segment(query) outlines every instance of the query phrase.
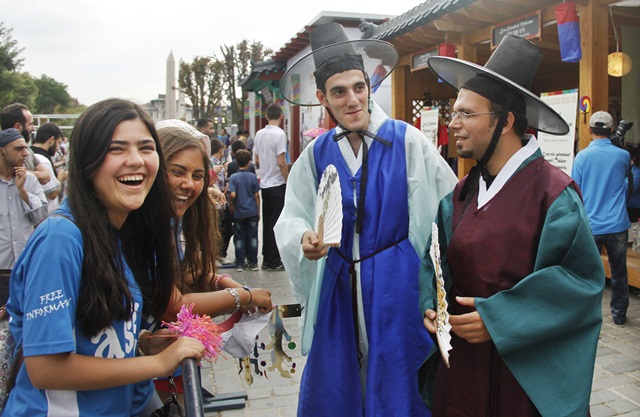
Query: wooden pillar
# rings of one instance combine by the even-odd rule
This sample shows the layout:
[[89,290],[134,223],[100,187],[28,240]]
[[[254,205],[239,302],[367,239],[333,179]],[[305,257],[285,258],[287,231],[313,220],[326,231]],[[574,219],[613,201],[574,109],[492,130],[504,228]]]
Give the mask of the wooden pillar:
[[607,68],[608,46],[608,28],[609,16],[607,6],[599,6],[597,0],[590,0],[584,5],[577,5],[580,16],[580,28],[582,52],[582,58],[579,69],[579,95],[591,97],[591,113],[586,114],[586,124],[581,114],[579,118],[579,150],[583,149],[588,146],[591,140],[588,130],[588,120],[593,112],[601,110],[608,111],[608,79]]
[[406,89],[408,88],[407,83],[407,71],[409,71],[409,67],[405,65],[398,65],[391,75],[392,87],[392,113],[391,117],[394,119],[411,121],[411,118],[407,114],[407,99],[406,101],[407,94]]
[[[458,47],[458,58],[471,62],[477,63],[477,48],[475,44],[471,44],[467,34],[462,34],[461,41]],[[476,162],[473,158],[458,158],[458,170],[457,174],[459,179],[464,178],[469,172]],[[455,147],[455,139],[450,135],[450,144],[452,141]]]

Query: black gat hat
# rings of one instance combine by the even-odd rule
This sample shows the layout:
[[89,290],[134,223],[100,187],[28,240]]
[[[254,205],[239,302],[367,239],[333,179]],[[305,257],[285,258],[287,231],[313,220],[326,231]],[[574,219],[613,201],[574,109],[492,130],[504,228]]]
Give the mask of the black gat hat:
[[398,60],[398,55],[394,46],[387,42],[369,39],[363,40],[349,40],[343,27],[337,23],[328,23],[315,27],[310,34],[310,41],[312,51],[293,64],[286,72],[280,82],[280,90],[284,99],[293,104],[301,106],[319,106],[316,96],[316,90],[323,88],[327,79],[338,73],[353,69],[362,71],[367,78],[372,75],[380,65],[384,68],[383,75],[372,80],[372,88],[379,84],[394,70]]
[[560,115],[538,97],[529,91],[530,86],[542,60],[542,53],[532,42],[520,37],[508,35],[502,41],[484,66],[454,58],[435,56],[428,58],[428,64],[431,70],[440,78],[457,90],[461,88],[467,88],[481,95],[498,104],[503,104],[503,98],[508,90],[517,93],[512,109],[526,114],[529,126],[540,131],[555,135],[563,135],[569,133],[569,126]]

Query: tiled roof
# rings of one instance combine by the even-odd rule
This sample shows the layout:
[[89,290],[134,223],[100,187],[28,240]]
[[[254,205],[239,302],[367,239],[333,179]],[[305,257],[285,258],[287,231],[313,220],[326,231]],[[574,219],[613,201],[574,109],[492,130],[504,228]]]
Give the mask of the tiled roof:
[[253,63],[252,67],[251,72],[248,77],[238,82],[241,87],[250,82],[251,81],[257,81],[261,75],[264,75],[277,72],[286,70],[286,61],[279,61],[271,59],[269,60]]
[[411,31],[442,16],[460,9],[473,3],[477,0],[428,0],[423,3],[377,27],[370,38],[375,39],[388,41],[401,35]]

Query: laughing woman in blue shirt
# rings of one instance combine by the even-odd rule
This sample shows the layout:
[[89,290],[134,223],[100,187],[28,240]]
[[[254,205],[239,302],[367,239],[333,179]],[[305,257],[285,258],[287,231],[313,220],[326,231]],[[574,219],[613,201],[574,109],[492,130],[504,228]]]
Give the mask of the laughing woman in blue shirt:
[[[13,271],[8,311],[11,316],[10,328],[24,355],[24,360],[3,414],[9,416],[126,416],[139,414],[146,405],[153,389],[150,379],[171,374],[185,357],[201,358],[204,346],[194,339],[184,338],[171,343],[171,338],[143,338],[138,342],[143,315],[161,316],[171,297],[175,264],[173,253],[171,223],[172,207],[166,176],[166,168],[153,123],[139,106],[126,100],[109,99],[89,107],[78,120],[70,141],[69,196],[58,210],[35,230]],[[134,394],[133,383],[147,381],[145,395]],[[137,351],[147,355],[136,357]]]

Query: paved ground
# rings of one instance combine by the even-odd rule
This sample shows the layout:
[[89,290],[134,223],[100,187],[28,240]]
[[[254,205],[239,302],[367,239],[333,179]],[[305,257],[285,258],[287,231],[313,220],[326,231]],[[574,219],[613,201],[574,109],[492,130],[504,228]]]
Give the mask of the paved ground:
[[[591,417],[617,416],[632,417],[640,417],[640,292],[632,288],[627,324],[620,326],[614,326],[609,311],[609,292],[607,287],[603,300],[603,312],[604,320],[599,344],[591,402]],[[243,409],[230,410],[207,413],[208,416],[231,417],[295,417],[301,372],[306,358],[301,357],[299,347],[291,351],[285,347],[285,351],[291,356],[296,365],[292,378],[283,378],[275,371],[267,371],[268,379],[254,374],[253,385],[248,385],[243,382],[244,372],[240,373],[237,361],[230,359],[219,359],[211,369],[203,369],[203,386],[213,393],[245,392],[248,396]],[[290,289],[286,272],[250,271],[237,272],[231,269],[232,276],[240,283],[246,283],[253,287],[263,287],[271,289],[274,303],[286,304],[295,302]],[[294,318],[283,319],[285,326],[296,341],[299,335],[298,319]],[[262,354],[258,361],[266,361],[267,368],[272,364],[268,355]],[[258,341],[268,343],[270,338],[265,330]]]

